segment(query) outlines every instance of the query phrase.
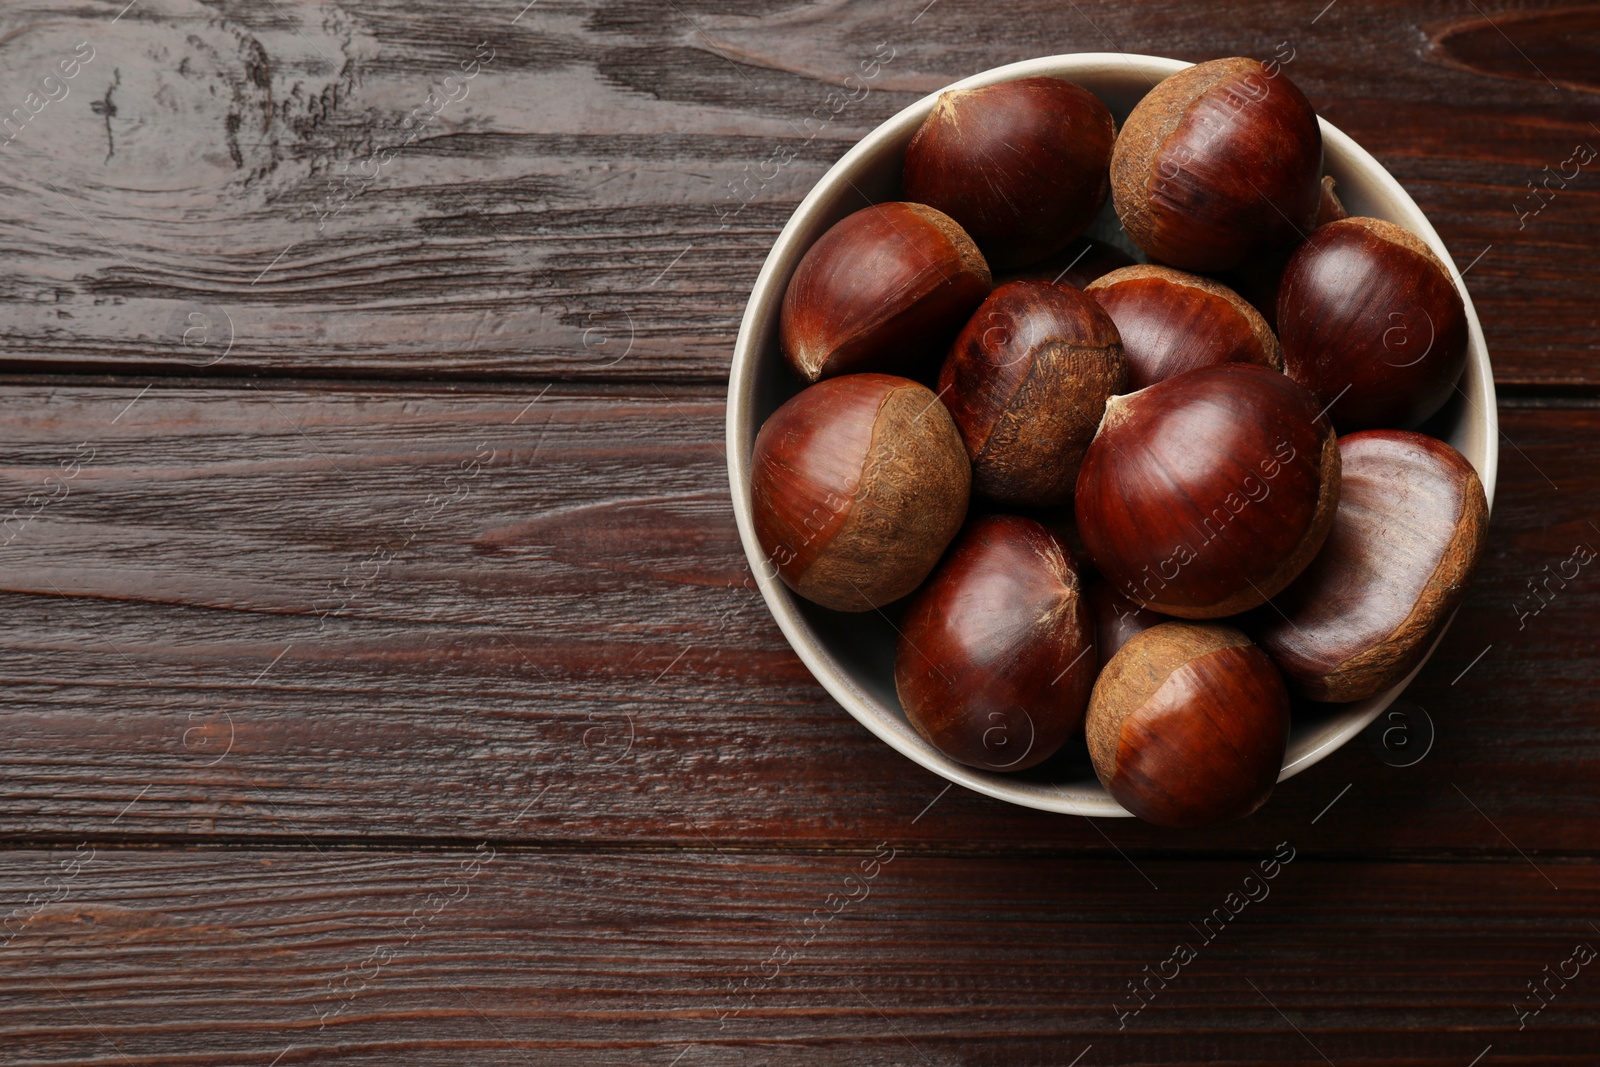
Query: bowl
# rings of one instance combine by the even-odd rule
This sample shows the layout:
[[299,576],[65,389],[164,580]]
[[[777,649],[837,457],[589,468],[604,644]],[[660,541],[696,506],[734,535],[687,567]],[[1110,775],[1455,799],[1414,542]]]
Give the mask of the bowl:
[[[937,102],[938,92],[921,98],[873,130],[839,160],[803,200],[779,236],[758,277],[740,328],[730,376],[726,430],[731,492],[742,543],[763,597],[791,646],[825,689],[870,732],[912,761],[961,786],[1021,806],[1088,817],[1129,815],[1100,785],[1085,754],[1047,763],[1051,773],[1014,776],[986,772],[951,761],[916,733],[900,708],[892,678],[896,631],[885,613],[845,614],[822,609],[793,594],[767,566],[752,526],[749,462],[758,428],[777,407],[801,388],[783,361],[778,344],[779,310],[789,279],[805,250],[833,224],[866,204],[898,199],[901,160],[912,135]],[[1349,214],[1389,219],[1425,239],[1448,266],[1464,301],[1469,328],[1469,357],[1455,398],[1426,428],[1458,449],[1477,470],[1492,508],[1498,457],[1498,430],[1494,384],[1479,319],[1449,252],[1417,205],[1381,164],[1338,129],[1322,119],[1326,172],[1334,177]],[[1190,64],[1174,59],[1119,53],[1080,53],[1033,59],[980,72],[945,88],[964,89],[1032,76],[1052,76],[1076,82],[1100,96],[1121,124],[1135,105],[1154,84]],[[1384,711],[1416,674],[1389,691],[1366,701],[1296,710],[1280,781],[1308,768],[1349,741]],[[1087,233],[1133,253],[1109,203]]]

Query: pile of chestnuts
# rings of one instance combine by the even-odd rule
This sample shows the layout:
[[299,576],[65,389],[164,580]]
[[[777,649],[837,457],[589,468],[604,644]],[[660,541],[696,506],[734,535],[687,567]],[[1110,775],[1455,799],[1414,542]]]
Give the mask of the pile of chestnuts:
[[[773,569],[797,594],[836,612],[885,611],[900,633],[893,673],[900,702],[915,730],[950,759],[988,771],[1045,773],[1085,747],[1102,784],[1130,812],[1162,826],[1196,826],[1247,815],[1263,803],[1279,778],[1293,701],[1356,702],[1392,688],[1415,667],[1459,602],[1483,549],[1488,506],[1475,470],[1451,446],[1416,430],[1449,400],[1468,354],[1466,310],[1448,269],[1423,240],[1389,221],[1348,216],[1323,168],[1321,129],[1310,103],[1279,69],[1237,57],[1187,67],[1153,88],[1121,126],[1095,94],[1067,81],[1038,76],[943,94],[905,151],[901,201],[873,204],[838,221],[801,258],[782,301],[779,335],[784,360],[806,386],[765,421],[753,447],[754,530]],[[1143,261],[1083,235],[1108,200]]]

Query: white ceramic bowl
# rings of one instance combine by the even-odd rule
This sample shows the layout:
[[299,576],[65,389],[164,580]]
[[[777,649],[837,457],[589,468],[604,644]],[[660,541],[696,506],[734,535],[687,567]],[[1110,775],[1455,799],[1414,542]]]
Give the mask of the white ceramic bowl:
[[[1089,816],[1128,815],[1099,785],[1085,754],[1056,780],[989,773],[954,762],[927,743],[911,728],[899,705],[893,682],[894,630],[878,612],[841,615],[801,600],[768,571],[751,522],[749,461],[758,427],[780,404],[801,388],[781,358],[777,339],[780,303],[792,273],[807,248],[834,223],[871,202],[897,199],[902,155],[912,136],[937,101],[937,92],[917,101],[872,131],[832,167],[803,201],[778,238],[761,271],[744,316],[732,364],[727,411],[727,450],[733,501],[743,545],[768,606],[795,651],[829,693],[867,729],[908,758],[955,783],[996,798],[1032,808]],[[1325,166],[1350,214],[1388,219],[1423,237],[1448,265],[1464,300],[1470,333],[1469,356],[1458,395],[1432,425],[1473,463],[1493,504],[1498,456],[1498,431],[1494,385],[1482,331],[1471,300],[1445,246],[1413,200],[1373,157],[1324,119]],[[962,89],[1031,76],[1051,76],[1073,81],[1098,94],[1121,123],[1152,85],[1189,64],[1173,59],[1116,53],[1083,53],[1034,59],[984,71],[946,88]],[[1314,764],[1358,734],[1383,711],[1408,684],[1411,677],[1380,697],[1295,717],[1280,781]],[[1131,251],[1109,204],[1088,233]]]

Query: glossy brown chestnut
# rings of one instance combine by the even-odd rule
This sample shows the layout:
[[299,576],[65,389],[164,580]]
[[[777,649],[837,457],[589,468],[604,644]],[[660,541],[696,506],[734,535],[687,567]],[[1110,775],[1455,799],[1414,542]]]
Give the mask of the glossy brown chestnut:
[[1152,260],[1193,271],[1222,271],[1286,246],[1312,229],[1320,206],[1323,147],[1317,116],[1300,90],[1277,67],[1270,72],[1254,59],[1232,58],[1203,63],[1174,73],[1149,92],[1129,116],[1117,141],[1111,164],[1111,184],[1116,210],[1129,236]]
[[1115,325],[1099,304],[1078,290],[1047,282],[1011,282],[995,290],[980,306],[956,340],[941,370],[938,390],[961,433],[972,462],[974,489],[994,500],[1011,505],[1054,506],[1070,500],[1081,459],[1100,422],[1107,400],[1125,386],[1126,366]]
[[1093,653],[1094,636],[1075,561],[1066,546],[1037,521],[999,514],[974,521],[958,538],[925,587],[913,599],[904,620],[895,659],[896,689],[908,719],[920,734],[944,754],[964,764],[994,771],[1019,771],[1044,761],[1080,730],[1097,667]]
[[1075,501],[1077,526],[1091,560],[1120,593],[1148,608],[1183,618],[1218,618],[1256,607],[1280,591],[1302,571],[1321,546],[1334,519],[1339,487],[1339,452],[1334,432],[1312,396],[1281,373],[1256,365],[1234,363],[1189,372],[1109,401],[1104,421],[1080,468]]
[[787,287],[780,312],[780,346],[789,365],[804,382],[859,371],[913,371],[936,362],[958,330],[991,289],[991,275],[982,254],[961,227],[940,211],[921,204],[892,202],[866,207],[835,224],[805,253]]
[[1487,523],[1487,504],[1483,486],[1470,464],[1447,443],[1409,431],[1384,430],[1355,433],[1340,439],[1341,491],[1335,522],[1324,548],[1301,576],[1257,614],[1256,637],[1298,692],[1316,701],[1357,701],[1381,693],[1404,679],[1425,655],[1438,631],[1458,606],[1482,553]]
[[1101,578],[1089,583],[1086,593],[1095,630],[1098,663],[1102,669],[1130,638],[1150,628],[1171,620],[1167,617],[1142,607],[1122,596],[1108,583]]
[[1055,253],[1083,231],[1103,206],[1108,192],[1108,166],[1116,134],[1113,116],[1096,95],[1073,83],[1049,77],[1032,77],[975,88],[943,92],[906,149],[903,174],[906,199],[931,205],[951,216],[972,236],[994,268],[1028,264]]
[[1285,683],[1265,653],[1240,632],[1224,625],[1169,622],[1137,634],[1115,655],[1095,683],[1086,721],[1088,746],[1097,775],[1114,798],[1136,816],[1160,825],[1182,829],[1243,817],[1257,809],[1269,797],[1281,769],[1288,736],[1289,702]]
[[1120,268],[1134,265],[1137,261],[1119,248],[1094,238],[1080,237],[1070,243],[1060,252],[1029,266],[1008,271],[996,276],[996,284],[1022,280],[1055,282],[1083,290],[1094,280]]
[[1379,219],[1352,217],[1321,226],[1290,258],[1280,284],[1277,315],[1286,373],[1318,396],[1341,432],[1370,428],[1415,426],[1437,411],[1452,393],[1467,359],[1468,331],[1463,300],[1446,267],[1425,242],[1400,226]]
[[1128,388],[1136,390],[1190,370],[1232,362],[1251,363],[1282,370],[1280,344],[1260,313],[1239,295],[1219,282],[1159,265],[1137,265],[1112,272],[1093,282],[1084,290],[1108,311],[1121,337],[1128,364]]
[[751,484],[754,530],[769,563],[788,586],[818,604],[841,611],[867,611],[909,594],[925,579],[963,523],[970,491],[970,467],[958,430],[933,392],[920,384],[894,376],[870,373],[833,378],[809,387],[782,405],[761,427],[753,450]]

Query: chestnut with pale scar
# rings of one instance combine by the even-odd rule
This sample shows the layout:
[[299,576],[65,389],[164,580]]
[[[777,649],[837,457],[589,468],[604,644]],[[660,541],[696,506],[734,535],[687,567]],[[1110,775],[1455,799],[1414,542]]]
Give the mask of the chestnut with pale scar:
[[815,602],[843,611],[867,611],[911,593],[927,577],[966,516],[971,474],[966,452],[951,418],[932,391],[910,380],[882,374],[860,374],[831,379],[805,390],[782,406],[763,427],[754,446],[752,480],[756,529],[767,558],[790,587]]
[[1288,734],[1289,703],[1283,680],[1266,655],[1238,630],[1216,623],[1167,622],[1133,636],[1110,661],[1094,685],[1086,722],[1089,751],[1098,776],[1109,792],[1135,815],[1164,826],[1193,827],[1245,816],[1265,802],[1279,775]]
[[1236,57],[1202,63],[1177,72],[1150,91],[1130,114],[1119,137],[1111,160],[1111,185],[1117,213],[1131,240],[1157,262],[1192,271],[1221,271],[1289,246],[1312,230],[1321,205],[1323,148],[1317,116],[1302,92],[1285,76],[1271,74],[1258,60]]
[[1390,430],[1355,433],[1340,439],[1341,487],[1338,509],[1326,546],[1302,575],[1254,617],[1257,638],[1297,690],[1313,700],[1334,702],[1359,700],[1385,691],[1411,672],[1458,605],[1482,555],[1487,528],[1487,505],[1482,484],[1472,467],[1451,445],[1414,432]]
[[1099,425],[1108,398],[1124,389],[1126,365],[1116,325],[1096,303],[1078,290],[1047,282],[1017,281],[1000,286],[984,301],[955,342],[939,376],[940,393],[960,430],[972,461],[975,491],[1005,505],[1043,507],[1069,502],[1084,454]]

